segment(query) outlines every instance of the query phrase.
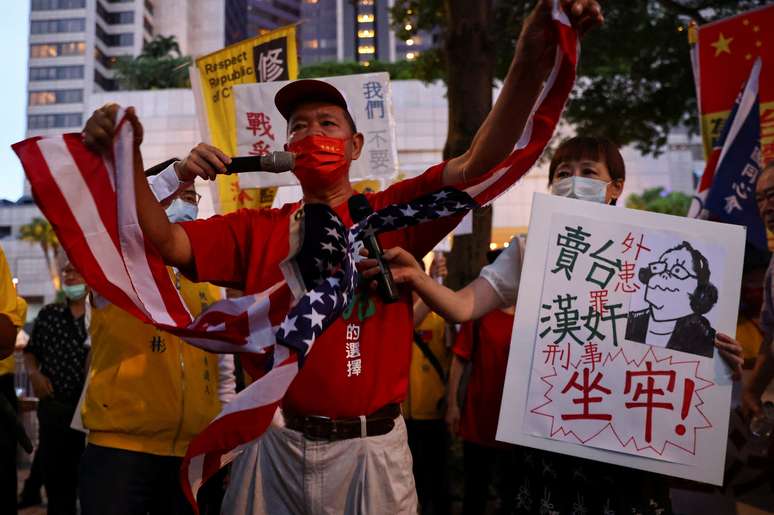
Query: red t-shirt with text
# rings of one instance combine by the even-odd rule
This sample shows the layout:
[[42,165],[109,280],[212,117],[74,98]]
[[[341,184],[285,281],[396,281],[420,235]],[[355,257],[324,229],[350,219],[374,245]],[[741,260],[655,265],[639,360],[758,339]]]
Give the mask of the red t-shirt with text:
[[[283,406],[297,413],[338,418],[367,415],[390,403],[400,403],[406,396],[412,341],[412,305],[410,292],[404,291],[400,301],[390,304],[383,304],[378,293],[362,288],[348,308],[316,341],[303,367],[284,397]],[[182,224],[191,242],[195,262],[192,279],[241,290],[249,294],[263,291],[284,279],[278,265],[289,255],[289,218],[301,205],[297,202],[275,209],[244,209],[224,215]],[[378,236],[383,249],[400,246],[420,258],[430,251],[461,219],[458,215],[408,228],[384,233]],[[375,211],[392,204],[405,202],[443,187],[442,176],[445,162],[430,168],[420,176],[399,182],[383,191],[366,195]],[[347,227],[352,226],[347,201],[333,208]]]
[[463,324],[453,347],[454,354],[467,361],[473,360],[463,411],[461,415],[459,434],[464,440],[486,446],[500,446],[495,440],[511,338],[514,316],[497,309],[482,317],[478,323],[478,340],[473,351],[473,335],[474,325],[473,321]]

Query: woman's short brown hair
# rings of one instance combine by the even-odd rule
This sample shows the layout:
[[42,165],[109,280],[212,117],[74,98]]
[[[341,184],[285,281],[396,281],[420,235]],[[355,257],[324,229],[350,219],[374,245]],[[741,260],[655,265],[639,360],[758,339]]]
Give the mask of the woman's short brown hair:
[[565,141],[558,147],[553,156],[550,164],[548,181],[549,185],[552,183],[556,169],[563,161],[577,161],[585,159],[602,162],[606,164],[612,180],[625,180],[625,165],[618,147],[611,141],[605,138],[590,136],[576,136]]

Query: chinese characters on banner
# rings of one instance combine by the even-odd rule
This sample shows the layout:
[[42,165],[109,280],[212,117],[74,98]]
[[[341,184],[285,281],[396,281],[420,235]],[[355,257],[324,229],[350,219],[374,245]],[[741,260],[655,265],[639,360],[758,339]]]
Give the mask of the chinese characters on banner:
[[[296,32],[295,26],[287,26],[269,32],[260,36],[242,41],[197,59],[190,73],[203,140],[217,147],[230,156],[238,155],[236,133],[240,126],[246,125],[264,138],[272,134],[270,120],[257,118],[239,119],[235,116],[233,87],[238,84],[261,82],[286,81],[297,77]],[[244,207],[257,207],[257,193],[247,184],[242,184],[238,174],[228,175],[219,175],[213,184],[215,209],[220,213],[226,213]],[[274,196],[276,192],[261,192],[261,196]],[[239,155],[249,155],[245,152]],[[260,144],[257,151],[261,151]]]
[[718,484],[721,480],[729,411],[730,375],[714,351],[714,331],[734,334],[745,236],[744,228],[613,207],[536,194],[533,208],[497,439]]
[[[358,129],[364,135],[365,141],[363,152],[358,160],[353,161],[350,171],[352,181],[392,177],[397,171],[397,151],[395,133],[395,124],[392,113],[389,77],[388,73],[375,73],[333,77],[322,79],[334,85],[343,93]],[[241,85],[234,88],[237,124],[237,154],[242,155],[262,155],[285,148],[287,123],[274,106],[274,94],[288,82],[273,82]],[[245,174],[240,179],[243,186],[262,187],[298,184],[295,178],[290,172],[281,174]]]

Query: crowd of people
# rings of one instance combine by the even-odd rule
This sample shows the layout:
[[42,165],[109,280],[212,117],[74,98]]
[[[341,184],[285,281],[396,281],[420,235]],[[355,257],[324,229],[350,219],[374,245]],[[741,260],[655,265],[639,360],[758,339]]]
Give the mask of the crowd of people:
[[[367,281],[346,312],[316,340],[314,353],[289,388],[271,425],[258,441],[243,449],[232,465],[208,481],[198,495],[198,512],[214,513],[453,513],[449,471],[452,440],[462,440],[463,514],[481,514],[494,505],[499,513],[671,513],[670,479],[655,474],[499,442],[495,438],[526,241],[518,237],[491,259],[474,281],[455,292],[442,284],[447,271],[443,256],[436,254],[427,273],[421,261],[461,219],[452,216],[381,235],[383,257],[402,293],[397,303],[384,302]],[[193,513],[180,485],[180,466],[189,443],[251,379],[233,356],[208,353],[130,315],[89,288],[80,272],[62,255],[62,301],[45,306],[38,315],[23,355],[38,402],[39,438],[33,467],[45,490],[50,514],[140,515]],[[293,81],[278,92],[274,103],[288,122],[287,148],[296,154],[295,172],[303,191],[303,200],[276,209],[244,210],[199,220],[194,178],[211,179],[224,172],[231,159],[220,150],[204,143],[148,179],[141,166],[134,171],[138,222],[147,242],[164,258],[171,280],[194,316],[222,297],[262,292],[282,279],[280,264],[288,256],[290,218],[303,204],[324,203],[348,226],[353,225],[347,201],[354,193],[348,177],[349,164],[360,155],[364,142],[340,92],[323,81]],[[514,147],[552,65],[550,18],[551,2],[541,1],[527,20],[501,94],[466,153],[367,197],[374,210],[478,179],[504,159]],[[563,142],[551,157],[548,186],[552,194],[613,205],[625,189],[626,167],[617,146],[602,138],[582,135]],[[718,332],[713,339],[719,356],[738,375],[746,358],[755,365],[744,387],[744,409],[750,418],[762,413],[761,395],[774,376],[774,305],[771,266],[764,277],[750,275],[745,283],[751,292],[762,283],[763,296],[743,295],[740,323],[754,322],[761,303],[760,332],[748,331],[752,344]],[[4,257],[0,262],[0,358],[11,354],[27,305],[16,295]],[[4,513],[17,505],[16,441],[22,438],[17,426],[2,422],[0,504]],[[118,106],[108,105],[95,111],[83,130],[84,142],[97,153],[111,152]],[[586,31],[603,21],[596,0],[561,0],[571,24]],[[774,162],[763,169],[756,192],[761,218],[774,231]],[[14,413],[17,400],[6,362],[0,361],[0,399]],[[383,272],[379,261],[368,255],[357,264],[362,278],[373,279]],[[20,505],[35,503],[41,486],[25,486]],[[142,124],[130,108],[137,150],[142,140]]]

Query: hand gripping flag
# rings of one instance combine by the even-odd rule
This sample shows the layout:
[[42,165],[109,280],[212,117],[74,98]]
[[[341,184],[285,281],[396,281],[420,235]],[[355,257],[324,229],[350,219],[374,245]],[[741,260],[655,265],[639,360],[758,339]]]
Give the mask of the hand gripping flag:
[[747,240],[759,249],[767,249],[765,229],[758,213],[755,197],[755,190],[760,170],[760,126],[758,86],[762,60],[758,59],[753,65],[749,77],[743,86],[725,123],[719,138],[715,141],[688,216],[706,218],[747,226]]
[[533,109],[530,120],[513,152],[493,170],[457,189],[447,188],[405,204],[385,207],[347,230],[332,210],[322,205],[305,205],[292,216],[289,255],[282,265],[284,280],[259,293],[215,303],[194,319],[170,279],[160,255],[141,232],[135,204],[132,127],[120,112],[111,156],[103,158],[88,151],[77,133],[48,138],[35,137],[12,145],[24,167],[38,205],[52,225],[69,257],[95,291],[137,318],[183,338],[186,342],[214,352],[240,352],[247,371],[258,379],[242,392],[190,443],[181,471],[184,490],[193,505],[200,485],[265,431],[286,391],[317,338],[335,320],[353,296],[356,285],[354,243],[362,231],[394,230],[487,204],[512,185],[531,168],[549,142],[574,83],[578,47],[576,35],[564,13],[556,6],[553,15],[558,38],[554,67]]

